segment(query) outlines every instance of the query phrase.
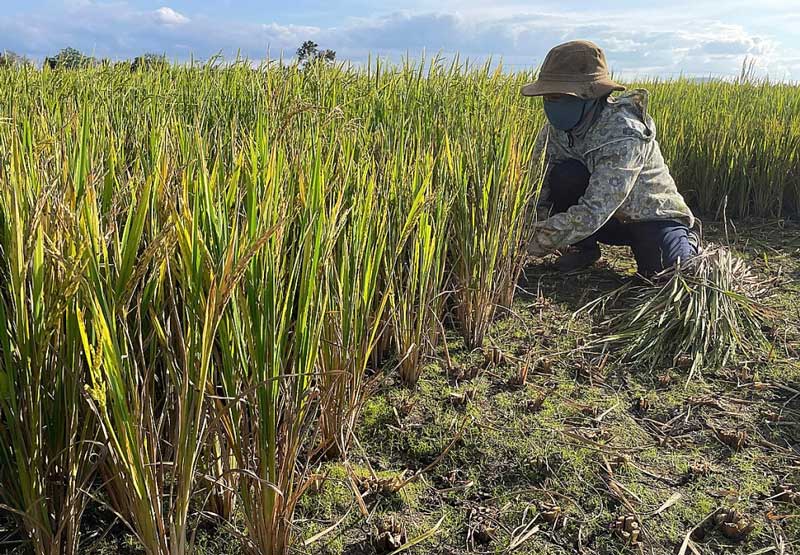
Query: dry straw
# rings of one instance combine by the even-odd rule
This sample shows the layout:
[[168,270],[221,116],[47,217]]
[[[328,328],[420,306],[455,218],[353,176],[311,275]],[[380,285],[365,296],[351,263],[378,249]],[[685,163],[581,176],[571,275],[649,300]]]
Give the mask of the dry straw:
[[776,313],[761,302],[767,290],[767,284],[752,271],[743,260],[724,247],[711,246],[687,264],[666,271],[646,283],[632,281],[583,307],[581,311],[600,311],[603,318],[601,323],[602,335],[593,342],[638,367],[653,368],[673,365],[688,368],[688,380],[704,369],[718,369],[733,361],[736,357],[764,359],[773,352],[765,331],[773,326]]

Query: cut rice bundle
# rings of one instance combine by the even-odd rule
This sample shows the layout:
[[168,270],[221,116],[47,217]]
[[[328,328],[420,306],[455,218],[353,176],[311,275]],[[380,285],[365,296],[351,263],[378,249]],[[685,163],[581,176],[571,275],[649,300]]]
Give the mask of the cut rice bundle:
[[689,367],[689,380],[703,368],[716,369],[723,367],[736,356],[763,357],[771,353],[771,345],[765,333],[775,316],[774,312],[759,301],[767,291],[768,284],[758,278],[745,262],[723,247],[715,246],[706,250],[686,265],[665,271],[646,284],[631,282],[583,307],[578,311],[599,311],[604,317],[601,326],[605,333],[591,343],[607,350],[617,351],[623,360],[652,368],[672,365]]

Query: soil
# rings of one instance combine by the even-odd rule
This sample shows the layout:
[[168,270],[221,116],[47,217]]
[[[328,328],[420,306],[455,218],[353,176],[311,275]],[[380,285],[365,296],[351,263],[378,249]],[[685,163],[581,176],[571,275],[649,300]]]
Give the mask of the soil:
[[[368,466],[381,475],[417,471],[433,463],[452,444],[438,464],[399,492],[367,499],[368,518],[360,513],[341,463],[329,465],[329,479],[318,494],[305,498],[297,523],[307,539],[350,513],[347,519],[324,538],[297,552],[362,554],[379,553],[371,539],[388,518],[410,539],[435,532],[405,553],[581,553],[694,553],[800,553],[800,294],[800,227],[765,221],[743,227],[708,225],[705,239],[728,244],[766,278],[777,278],[768,303],[781,311],[773,362],[739,361],[717,371],[707,371],[687,382],[685,368],[641,369],[583,349],[597,324],[590,315],[573,315],[581,306],[629,280],[635,269],[628,249],[604,247],[604,260],[593,269],[565,278],[554,271],[551,259],[527,267],[512,310],[500,315],[490,331],[487,350],[469,352],[454,332],[447,337],[454,368],[447,370],[443,355],[427,367],[415,392],[403,388],[390,374],[365,409],[358,435],[361,447],[349,455],[355,472],[368,473]],[[524,386],[520,382],[521,368],[528,369]]]

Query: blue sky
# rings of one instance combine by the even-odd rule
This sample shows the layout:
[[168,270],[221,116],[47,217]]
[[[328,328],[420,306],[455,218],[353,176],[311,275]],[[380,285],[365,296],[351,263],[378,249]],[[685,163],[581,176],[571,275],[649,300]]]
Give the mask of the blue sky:
[[0,20],[0,47],[40,59],[68,45],[99,57],[126,58],[145,52],[163,52],[173,59],[206,58],[220,51],[229,58],[239,52],[254,59],[283,54],[288,58],[305,39],[315,40],[321,47],[336,49],[338,58],[362,63],[370,53],[398,60],[407,52],[413,57],[440,52],[448,56],[456,52],[471,59],[500,58],[511,68],[536,67],[552,45],[576,38],[589,38],[604,47],[614,72],[628,76],[647,75],[671,76],[681,73],[695,76],[736,75],[745,59],[752,60],[758,72],[774,79],[800,80],[800,0],[685,0],[665,1],[621,0],[598,2],[567,0],[516,1],[512,0],[418,0],[371,2],[364,0],[336,2],[313,0],[288,0],[283,2],[244,0],[5,0]]

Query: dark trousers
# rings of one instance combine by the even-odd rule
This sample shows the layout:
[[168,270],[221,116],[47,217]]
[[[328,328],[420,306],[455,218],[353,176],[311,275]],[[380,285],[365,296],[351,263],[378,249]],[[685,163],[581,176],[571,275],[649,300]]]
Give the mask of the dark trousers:
[[[631,247],[638,266],[639,273],[647,277],[674,265],[679,259],[684,261],[688,260],[697,254],[697,239],[685,224],[674,220],[646,221],[623,223],[612,217],[607,223],[591,236],[581,241],[574,246],[580,249],[594,248],[598,243]],[[548,182],[553,213],[566,212],[569,207],[576,205],[588,187],[590,176],[588,169],[578,160],[571,159],[555,165],[551,170]]]

